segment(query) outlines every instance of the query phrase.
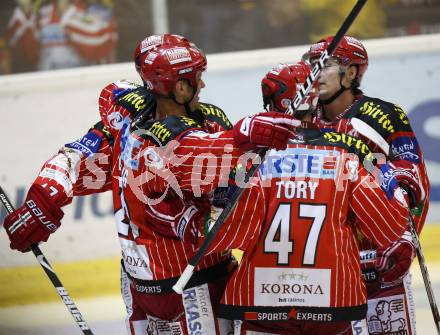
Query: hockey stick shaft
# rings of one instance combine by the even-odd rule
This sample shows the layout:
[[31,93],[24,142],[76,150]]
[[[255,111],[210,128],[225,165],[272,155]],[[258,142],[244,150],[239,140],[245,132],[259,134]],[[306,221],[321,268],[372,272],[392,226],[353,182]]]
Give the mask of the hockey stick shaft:
[[[440,316],[429,275],[420,241],[412,215],[410,213],[409,218],[409,226],[413,241],[416,248],[416,253],[428,298],[436,327],[438,335],[440,335]],[[360,134],[371,140],[373,142],[388,156],[390,152],[390,146],[375,129],[359,119],[355,118],[352,118],[351,123],[354,129]],[[408,196],[412,195],[409,191]]]
[[[189,263],[181,275],[179,279],[173,287],[174,291],[180,294],[182,294],[184,288],[190,279],[194,271],[194,269],[200,261],[203,256],[215,237],[217,236],[218,232],[236,205],[245,188],[237,188],[232,195],[227,204],[219,216],[216,222],[206,236],[202,244],[198,249],[195,254],[190,260]],[[252,177],[258,168],[259,168],[260,164],[254,164],[247,173],[245,179],[246,183],[250,177]],[[267,149],[263,149],[257,154],[260,158],[265,156]]]
[[440,335],[440,317],[438,308],[437,304],[430,279],[424,255],[421,246],[418,234],[416,230],[416,226],[411,214],[409,216],[409,225],[413,241],[416,247],[416,251],[417,257],[425,287],[432,313],[435,325],[437,330],[437,334]]
[[[311,73],[307,78],[305,84],[301,86],[291,104],[287,113],[293,114],[294,110],[298,107],[310,91],[326,61],[339,44],[342,38],[346,33],[353,22],[360,12],[367,0],[358,0],[355,5],[342,24],[335,37],[326,50],[322,54],[318,63],[316,64]],[[189,262],[179,279],[173,287],[174,291],[181,294],[192,275],[194,269],[201,259],[217,234],[223,224],[231,213],[245,188],[238,188],[234,193],[214,225],[199,248]],[[246,181],[259,169],[261,163],[253,165],[246,175]],[[262,149],[258,154],[261,162],[268,149]]]
[[[77,324],[84,334],[93,335],[93,333],[84,319],[70,296],[67,291],[64,287],[53,269],[38,246],[36,244],[31,246],[31,249],[41,266],[52,283],[63,302],[71,314]],[[0,200],[6,210],[10,215],[14,210],[13,206],[1,186],[0,187]]]
[[304,99],[310,92],[313,87],[314,83],[317,79],[320,73],[324,67],[326,61],[333,53],[339,44],[341,40],[346,33],[360,12],[367,1],[368,0],[358,0],[354,7],[346,18],[330,44],[326,50],[321,54],[319,59],[314,66],[310,75],[306,79],[305,83],[300,86],[295,97],[289,107],[286,113],[292,116],[301,104]]

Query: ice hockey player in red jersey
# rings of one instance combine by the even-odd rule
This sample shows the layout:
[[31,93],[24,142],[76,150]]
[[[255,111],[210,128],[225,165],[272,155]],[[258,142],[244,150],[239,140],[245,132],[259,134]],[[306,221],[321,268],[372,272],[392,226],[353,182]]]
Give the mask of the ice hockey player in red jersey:
[[[241,328],[240,334],[366,334],[367,293],[361,273],[357,236],[358,232],[369,238],[387,254],[397,247],[401,253],[382,260],[388,265],[395,264],[389,271],[402,273],[408,271],[409,267],[404,258],[414,250],[414,246],[402,237],[406,228],[408,209],[401,193],[394,178],[390,188],[382,188],[376,179],[372,177],[362,164],[371,160],[372,154],[365,143],[348,135],[332,132],[323,133],[313,129],[298,130],[296,138],[284,151],[270,151],[259,171],[259,179],[253,179],[251,188],[246,189],[235,209],[220,231],[209,250],[214,251],[230,248],[238,248],[244,251],[241,263],[228,282],[220,306],[219,316],[235,320],[236,328]],[[387,192],[394,194],[389,200]],[[365,206],[374,202],[375,206]]]
[[[194,327],[206,334],[216,334],[224,324],[217,324],[213,316],[214,302],[219,299],[228,273],[234,265],[229,252],[218,252],[204,258],[190,287],[197,290],[197,295],[186,301],[185,308],[190,322],[186,324],[184,307],[179,296],[171,292],[171,287],[196,248],[190,243],[164,237],[151,227],[170,226],[184,226],[202,216],[202,211],[188,204],[191,200],[185,202],[171,191],[165,194],[143,189],[150,200],[163,200],[159,201],[142,202],[127,186],[128,168],[132,171],[139,167],[135,159],[140,138],[148,150],[149,144],[157,147],[176,138],[181,145],[179,150],[187,149],[187,154],[195,150],[200,153],[217,151],[223,155],[223,144],[229,144],[233,154],[243,153],[236,147],[251,148],[259,145],[280,148],[285,148],[292,119],[271,114],[257,115],[246,119],[246,131],[239,131],[243,121],[232,129],[216,135],[209,140],[205,139],[209,133],[231,128],[231,124],[221,109],[210,104],[198,103],[198,95],[204,84],[200,76],[206,67],[206,58],[196,46],[180,36],[166,34],[150,36],[141,42],[135,53],[135,62],[144,83],[142,87],[123,81],[112,83],[104,88],[99,97],[100,121],[80,140],[67,144],[54,157],[47,161],[29,191],[24,205],[6,218],[4,226],[11,241],[11,248],[24,252],[34,243],[45,241],[60,226],[63,213],[61,207],[70,203],[73,196],[113,190],[116,225],[122,251],[122,272],[121,276],[122,292],[127,308],[127,329],[130,334],[145,334],[160,331],[186,335]],[[154,63],[153,52],[161,62],[159,71],[149,73],[145,67]],[[149,150],[143,152],[147,160],[156,158]],[[45,216],[46,220],[39,220],[40,216],[35,214],[35,208]],[[182,163],[180,169],[191,169]],[[147,138],[141,138],[146,132]],[[206,313],[200,313],[201,307]],[[200,208],[201,200],[197,200]]]
[[[333,130],[349,134],[361,138],[376,152],[386,154],[400,183],[406,184],[411,188],[421,188],[420,196],[413,213],[419,232],[423,225],[429,204],[429,183],[420,148],[406,116],[399,106],[377,99],[364,96],[359,89],[360,82],[368,64],[368,55],[362,44],[356,39],[346,36],[336,50],[333,58],[329,60],[318,81],[320,98],[317,111],[307,116],[310,120],[313,116],[314,125],[324,130]],[[412,294],[404,293],[410,291],[409,278],[406,277],[404,285],[400,276],[382,275],[379,281],[379,275],[374,265],[375,246],[363,238],[361,257],[370,300],[369,305],[369,326],[371,334],[380,334],[390,330],[389,324],[404,324],[405,330],[411,333],[415,330]],[[279,111],[283,111],[282,99],[290,99],[294,96],[295,76],[293,71],[279,69],[268,73],[262,82],[263,88],[263,95],[267,101],[274,99],[274,105]],[[381,299],[387,299],[387,305],[398,305],[391,314],[391,319],[405,321],[383,324],[378,322],[377,305]],[[332,38],[328,38],[311,46],[308,56],[313,63],[325,49]],[[410,254],[408,262],[415,256]],[[404,178],[409,175],[415,178]],[[367,134],[373,134],[370,139]],[[389,287],[392,282],[396,282]]]
[[[407,254],[413,253],[414,245],[402,236],[406,228],[408,209],[393,173],[386,176],[388,181],[381,184],[362,166],[372,161],[372,153],[365,143],[351,136],[334,132],[324,133],[315,129],[297,129],[295,137],[285,150],[271,151],[260,169],[258,178],[253,179],[210,247],[210,252],[233,248],[238,248],[244,251],[242,262],[229,280],[220,307],[220,316],[236,321],[236,334],[366,334],[367,293],[361,274],[357,236],[358,231],[376,243],[385,252],[379,258],[378,266],[386,264],[388,273],[401,274],[408,272]],[[275,72],[281,73],[285,70],[299,76],[309,73],[306,64],[290,64],[277,67]],[[265,103],[277,106],[285,96],[281,94],[267,99]],[[365,203],[375,203],[374,208],[366,207]],[[272,91],[263,85],[263,92]],[[393,253],[393,249],[399,249],[400,253]]]
[[[429,206],[429,183],[421,149],[404,111],[397,105],[380,99],[366,96],[359,88],[363,76],[368,66],[368,53],[360,41],[350,36],[345,36],[331,58],[327,62],[318,79],[319,104],[313,121],[321,128],[326,128],[352,135],[363,140],[376,152],[384,154],[394,169],[397,180],[407,188],[409,192],[416,193],[413,188],[419,188],[421,192],[412,205],[412,213],[418,232],[421,232]],[[398,331],[415,334],[415,318],[410,281],[410,275],[404,278],[381,275],[371,266],[371,262],[368,258],[375,253],[377,246],[363,238],[361,256],[365,263],[364,274],[369,290],[369,301],[368,322],[370,334],[383,334]],[[318,59],[321,52],[325,50],[334,37],[327,37],[312,45],[308,53],[311,64]],[[378,305],[383,301],[392,306],[388,323],[379,322]],[[416,178],[407,177],[410,175]]]

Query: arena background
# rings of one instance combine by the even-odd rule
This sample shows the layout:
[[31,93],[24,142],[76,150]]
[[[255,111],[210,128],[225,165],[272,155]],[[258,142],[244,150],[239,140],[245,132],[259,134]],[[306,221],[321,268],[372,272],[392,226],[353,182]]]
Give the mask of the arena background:
[[[35,177],[41,164],[63,144],[75,140],[98,120],[97,98],[101,88],[111,81],[123,78],[139,82],[132,63],[121,62],[116,64],[96,65],[71,69],[0,75],[0,140],[2,144],[0,164],[0,183],[16,206],[22,203],[28,186]],[[416,14],[420,7],[407,5],[412,1],[370,1],[365,9],[367,14],[370,6],[386,3],[396,5],[402,12],[393,22],[403,22],[401,26],[390,26],[374,39],[367,39],[365,43],[370,56],[370,65],[362,85],[366,94],[398,103],[407,111],[424,152],[432,188],[430,209],[426,226],[421,237],[436,295],[440,300],[440,224],[440,107],[440,34],[422,34],[417,36],[387,37],[382,36],[403,35],[406,19],[405,12],[410,6]],[[68,208],[61,228],[42,249],[96,334],[123,334],[124,309],[119,293],[119,247],[113,223],[110,193],[102,195],[78,198]],[[316,35],[324,31],[319,30],[298,34],[308,39],[288,44],[289,33],[282,33],[285,47],[266,49],[260,48],[279,46],[256,40],[258,32],[251,30],[234,31],[234,38],[245,36],[244,40],[255,41],[228,45],[227,32],[218,39],[201,34],[201,21],[192,16],[177,20],[177,1],[169,1],[168,15],[174,19],[153,23],[148,17],[152,7],[144,8],[145,18],[133,20],[119,20],[122,26],[142,22],[137,28],[149,32],[153,29],[175,27],[181,33],[185,33],[208,51],[208,70],[204,78],[207,85],[202,94],[202,100],[221,106],[233,121],[262,110],[260,79],[271,67],[279,62],[296,61],[307,49],[306,44]],[[53,288],[31,254],[22,254],[9,250],[7,235],[0,231],[0,334],[77,334],[76,326]],[[420,334],[434,334],[433,323],[417,264],[413,264],[418,327]],[[219,2],[206,1],[201,6],[192,3],[185,11],[201,13],[200,6],[211,13],[210,25],[220,25],[228,17],[218,7],[205,7]],[[146,34],[127,27],[125,40],[132,44]],[[336,19],[326,29],[334,32],[349,6],[335,10]],[[248,10],[259,8],[256,1],[224,1]],[[419,23],[419,32],[435,32],[438,22]],[[439,14],[438,1],[413,1],[425,4],[426,10]],[[117,61],[129,61],[132,54],[121,47]],[[140,2],[126,1],[127,8]],[[316,1],[328,6],[335,1]],[[116,11],[120,3],[115,1],[112,8]],[[359,30],[358,36],[370,37]],[[0,213],[0,222],[4,215],[3,207]],[[139,11],[134,11],[134,16],[140,16]],[[120,30],[119,41],[124,36]],[[237,52],[242,49],[257,49]],[[12,54],[11,49],[3,54]]]

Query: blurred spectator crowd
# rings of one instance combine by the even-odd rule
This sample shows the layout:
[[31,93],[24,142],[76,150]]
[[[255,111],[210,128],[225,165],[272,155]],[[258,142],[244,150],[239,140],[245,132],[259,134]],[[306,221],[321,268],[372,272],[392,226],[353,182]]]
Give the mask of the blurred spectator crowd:
[[[131,61],[134,47],[143,37],[155,33],[154,22],[158,17],[153,12],[152,0],[1,0],[0,5],[0,74],[53,69],[117,62]],[[310,43],[325,35],[334,34],[356,0],[167,0],[163,0],[168,12],[168,31],[186,36],[196,42],[205,52],[209,53],[289,46]],[[440,0],[370,0],[350,30],[350,34],[363,39],[413,34],[440,33]]]
[[7,26],[4,31],[3,42],[2,73],[41,70],[46,70],[75,67],[84,65],[116,62],[115,55],[118,36],[117,24],[112,9],[112,1],[58,0],[45,1],[41,0],[17,0],[9,12],[8,19],[2,23],[7,22]]

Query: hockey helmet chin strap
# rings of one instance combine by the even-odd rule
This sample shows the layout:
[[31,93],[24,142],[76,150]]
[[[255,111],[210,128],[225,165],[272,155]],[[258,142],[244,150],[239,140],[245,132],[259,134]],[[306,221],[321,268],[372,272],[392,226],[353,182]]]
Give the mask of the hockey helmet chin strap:
[[346,90],[350,89],[350,87],[345,87],[342,82],[343,76],[345,75],[346,71],[342,66],[339,66],[339,77],[340,89],[331,96],[330,98],[326,99],[320,99],[318,100],[319,104],[326,105],[330,104],[331,103],[336,99]]
[[[192,91],[192,94],[190,99],[182,103],[178,102],[174,93],[170,93],[170,97],[177,105],[182,106],[185,108],[185,111],[187,115],[189,115],[191,114],[191,110],[189,105],[190,103],[194,98],[196,93],[196,89],[193,89],[195,88],[191,86],[189,82],[186,83],[191,87]],[[182,78],[181,80],[183,80]]]

